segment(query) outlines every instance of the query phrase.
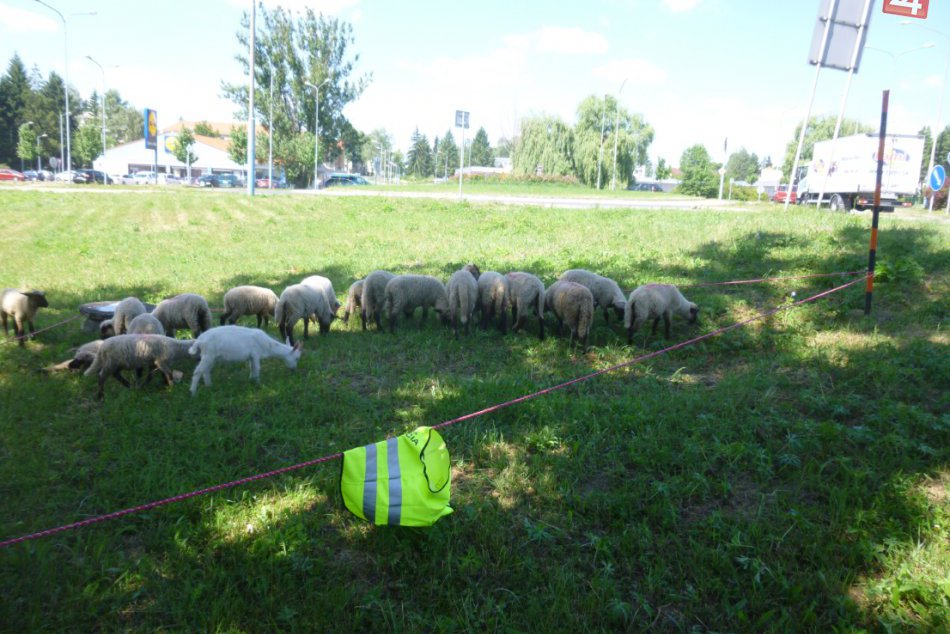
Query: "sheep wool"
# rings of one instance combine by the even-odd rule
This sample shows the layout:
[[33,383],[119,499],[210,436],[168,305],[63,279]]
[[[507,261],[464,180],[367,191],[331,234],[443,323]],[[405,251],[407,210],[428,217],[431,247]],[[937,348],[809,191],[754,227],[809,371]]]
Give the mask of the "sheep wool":
[[623,319],[626,303],[626,299],[620,287],[614,280],[583,269],[571,269],[562,274],[560,280],[576,282],[588,288],[594,297],[595,307],[602,307],[605,320],[609,323],[609,309],[613,307],[618,319]]
[[335,316],[340,308],[340,304],[337,299],[332,283],[328,278],[317,275],[312,275],[303,279],[300,283],[315,288],[324,294],[331,312]]
[[455,338],[459,337],[459,321],[464,327],[467,335],[469,331],[469,324],[478,302],[478,286],[477,277],[478,269],[473,265],[467,265],[466,267],[456,272],[451,276],[447,285],[447,290],[449,305],[449,315],[452,322]]
[[628,344],[632,343],[633,334],[648,320],[653,319],[652,335],[656,333],[659,321],[662,317],[664,323],[666,339],[671,337],[671,318],[674,313],[686,319],[691,324],[697,321],[699,308],[696,304],[688,301],[674,285],[662,284],[648,284],[639,287],[631,293],[625,306],[624,325],[628,334]]
[[366,331],[367,321],[375,321],[378,330],[382,330],[381,320],[382,316],[386,285],[396,276],[392,273],[384,270],[376,270],[369,274],[364,281],[361,299],[361,315],[362,329]]
[[240,317],[247,315],[255,315],[257,319],[257,327],[260,328],[262,324],[267,327],[270,317],[274,312],[278,299],[276,293],[268,288],[250,285],[245,285],[232,288],[226,292],[223,298],[224,312],[220,318],[220,325],[235,324]]
[[508,278],[500,273],[493,271],[485,271],[478,279],[478,308],[481,314],[481,325],[483,330],[487,328],[490,319],[497,317],[499,322],[499,330],[503,333],[507,332],[508,289]]
[[196,393],[200,380],[204,380],[206,386],[211,386],[211,371],[217,361],[240,362],[250,362],[250,379],[259,381],[261,359],[273,357],[282,358],[291,370],[296,367],[302,353],[301,342],[292,346],[276,341],[261,330],[231,325],[208,330],[195,340],[188,352],[193,355],[200,355],[201,359],[194,371],[190,390],[193,397]]
[[351,314],[362,310],[362,296],[364,285],[364,280],[360,279],[353,283],[348,290],[343,319],[344,324],[348,324],[348,321]]
[[0,301],[0,317],[2,321],[5,334],[9,335],[8,316],[12,316],[14,323],[14,331],[20,346],[25,346],[25,325],[29,326],[30,338],[34,337],[35,330],[33,321],[36,314],[40,308],[49,306],[48,302],[43,291],[33,290],[22,292],[15,289],[4,289]]
[[72,358],[44,369],[49,372],[55,372],[65,370],[80,370],[84,371],[92,365],[103,342],[101,339],[91,341],[81,346],[75,350]]
[[102,399],[104,395],[104,383],[111,376],[127,387],[131,387],[127,380],[120,374],[124,370],[150,371],[156,368],[163,373],[167,386],[171,386],[173,382],[172,365],[180,360],[188,358],[188,351],[194,340],[181,340],[159,335],[127,335],[118,335],[102,341],[92,365],[83,373],[88,376],[98,375],[98,387],[97,398]]
[[420,325],[425,322],[430,307],[434,308],[442,321],[446,322],[449,308],[448,299],[445,287],[441,281],[434,277],[423,275],[399,275],[390,280],[385,287],[384,311],[388,318],[391,332],[395,331],[396,318],[400,313],[409,318],[416,308],[422,307],[422,313]]
[[149,313],[144,313],[135,317],[129,324],[127,334],[153,334],[164,335],[166,334],[162,323],[153,315]]
[[275,317],[281,337],[285,338],[293,345],[293,331],[297,322],[302,319],[304,323],[304,337],[309,338],[309,322],[311,316],[315,316],[320,328],[320,332],[324,334],[328,332],[333,318],[325,294],[311,286],[300,284],[295,284],[284,289],[279,298],[275,310]]
[[191,330],[193,337],[197,338],[203,332],[211,328],[211,313],[207,301],[201,295],[186,293],[161,301],[151,313],[162,323],[167,335],[174,336],[177,330],[186,328]]
[[508,283],[508,302],[510,306],[512,315],[512,331],[516,332],[522,328],[528,314],[537,316],[539,324],[539,339],[544,341],[544,301],[545,291],[543,283],[534,275],[524,272],[511,272],[506,275]]
[[582,350],[586,352],[589,333],[594,312],[594,300],[593,295],[587,287],[575,282],[560,280],[550,286],[545,293],[545,307],[553,312],[557,321],[559,335],[564,324],[568,326],[571,334],[570,346],[576,341],[580,342]]

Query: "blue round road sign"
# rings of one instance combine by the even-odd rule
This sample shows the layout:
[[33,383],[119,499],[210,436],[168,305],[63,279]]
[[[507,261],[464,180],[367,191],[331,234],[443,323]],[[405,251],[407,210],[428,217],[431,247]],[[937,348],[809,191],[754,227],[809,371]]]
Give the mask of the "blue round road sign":
[[932,170],[929,177],[929,182],[930,188],[934,191],[938,191],[942,188],[946,178],[946,173],[944,167],[941,165],[936,165]]

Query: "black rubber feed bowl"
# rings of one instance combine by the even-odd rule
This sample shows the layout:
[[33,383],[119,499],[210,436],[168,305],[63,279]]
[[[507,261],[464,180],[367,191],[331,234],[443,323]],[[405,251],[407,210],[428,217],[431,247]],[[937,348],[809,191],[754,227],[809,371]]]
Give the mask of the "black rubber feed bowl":
[[[80,305],[79,310],[80,314],[86,316],[86,321],[83,326],[84,330],[91,331],[98,330],[98,326],[101,322],[112,318],[119,301],[108,301],[103,301],[91,302]],[[151,312],[156,305],[145,303],[146,311]]]

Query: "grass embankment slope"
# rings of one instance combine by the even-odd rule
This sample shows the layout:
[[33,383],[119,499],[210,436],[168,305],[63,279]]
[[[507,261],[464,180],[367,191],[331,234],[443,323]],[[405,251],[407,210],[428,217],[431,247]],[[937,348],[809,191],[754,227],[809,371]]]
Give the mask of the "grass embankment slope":
[[[429,530],[374,528],[348,515],[339,499],[337,462],[0,551],[0,622],[6,630],[451,631],[679,631],[693,628],[725,631],[940,630],[948,625],[948,445],[948,340],[946,329],[950,234],[946,224],[883,217],[880,244],[882,274],[871,320],[860,316],[864,291],[857,287],[663,357],[449,428],[444,434],[454,459],[452,513]],[[177,292],[199,292],[217,306],[227,288],[248,282],[280,289],[314,272],[331,277],[342,300],[349,283],[377,268],[447,277],[463,263],[474,260],[485,270],[531,270],[549,284],[564,269],[583,266],[616,278],[626,290],[651,280],[683,283],[860,269],[865,265],[869,217],[793,212],[565,211],[372,198],[258,197],[186,190],[145,194],[60,194],[0,190],[0,285],[46,289],[52,306],[39,314],[38,328],[73,315],[81,302],[135,295],[153,302]],[[37,373],[89,338],[74,321],[21,347],[0,345],[0,537],[7,538],[337,452],[486,407],[665,346],[665,339],[641,334],[630,349],[620,328],[597,315],[589,354],[569,353],[565,339],[536,340],[534,323],[517,336],[479,331],[457,341],[430,316],[426,325],[400,323],[395,336],[335,324],[329,336],[311,337],[297,372],[265,361],[260,386],[249,383],[246,367],[216,366],[213,385],[191,398],[185,385],[126,390],[113,381],[99,404],[91,377]],[[686,291],[703,309],[698,328],[674,321],[674,341],[705,332],[837,284],[836,278]]]

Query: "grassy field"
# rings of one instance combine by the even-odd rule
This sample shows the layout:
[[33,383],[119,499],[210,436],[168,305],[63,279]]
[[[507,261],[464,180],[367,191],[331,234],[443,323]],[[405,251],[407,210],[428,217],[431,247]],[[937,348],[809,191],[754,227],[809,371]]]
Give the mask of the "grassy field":
[[[453,461],[453,513],[429,529],[375,528],[349,515],[339,498],[337,462],[0,550],[0,629],[7,631],[509,631],[945,631],[950,625],[950,371],[947,326],[950,225],[884,216],[880,239],[880,272],[873,318],[862,318],[863,290],[859,286],[688,348],[444,430]],[[549,285],[565,268],[586,267],[615,278],[625,290],[652,281],[686,283],[860,269],[866,266],[869,217],[794,211],[566,211],[377,198],[247,197],[203,191],[114,194],[28,192],[0,187],[0,286],[46,289],[51,305],[39,314],[37,328],[71,317],[80,303],[135,295],[150,302],[185,291],[203,293],[214,307],[234,284],[254,283],[279,290],[311,273],[329,276],[342,299],[350,282],[377,268],[447,277],[468,260],[489,271],[531,270]],[[597,316],[589,354],[570,353],[565,339],[481,331],[457,340],[431,316],[420,328],[418,316],[391,336],[336,323],[328,336],[311,336],[295,373],[276,360],[263,363],[261,385],[252,385],[243,366],[217,365],[214,385],[191,397],[185,384],[128,390],[111,381],[100,404],[92,377],[38,372],[90,338],[75,322],[43,333],[24,348],[0,343],[0,540],[331,454],[474,411],[663,347],[670,342],[641,334],[629,348],[620,327]],[[841,283],[833,278],[737,287],[684,289],[703,309],[698,327],[674,321],[675,342]]]

